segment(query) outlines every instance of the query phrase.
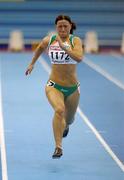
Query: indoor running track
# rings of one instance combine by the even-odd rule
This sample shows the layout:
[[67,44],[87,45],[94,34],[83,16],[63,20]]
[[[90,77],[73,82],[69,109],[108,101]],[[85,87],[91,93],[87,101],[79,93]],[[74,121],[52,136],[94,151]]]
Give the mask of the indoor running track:
[[83,63],[78,64],[78,68],[77,68],[79,80],[81,84],[81,95],[79,107],[76,115],[74,124],[70,128],[69,136],[63,140],[63,144],[64,154],[60,160],[53,160],[51,157],[54,150],[54,144],[52,128],[52,121],[53,111],[47,100],[44,90],[45,85],[48,79],[50,68],[50,64],[48,58],[44,55],[39,58],[31,75],[26,77],[24,73],[31,60],[33,53],[0,53],[0,143],[1,147],[0,166],[0,180],[47,180],[51,179],[68,180],[68,179],[75,180],[124,180],[124,105],[124,56],[118,55],[86,55]]

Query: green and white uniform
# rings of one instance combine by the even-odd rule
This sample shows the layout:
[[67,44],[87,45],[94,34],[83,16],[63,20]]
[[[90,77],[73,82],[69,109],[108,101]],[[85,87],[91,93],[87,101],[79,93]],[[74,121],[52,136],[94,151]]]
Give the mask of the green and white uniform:
[[[56,35],[52,35],[54,36],[51,36],[50,41],[48,47],[48,54],[52,64],[77,64],[77,62],[70,57],[59,45],[58,41],[56,41]],[[56,83],[51,80],[50,80],[47,82],[47,86],[50,86],[55,88],[61,92],[62,92],[65,98],[66,98],[77,90],[80,85],[79,83],[73,85],[68,87],[62,86]],[[74,47],[73,40],[74,36],[72,35],[69,36],[70,43],[69,45],[66,41],[65,44],[65,45],[70,47],[70,46]]]
[[[56,35],[52,35],[54,36],[51,36],[50,41],[48,47],[48,54],[52,64],[76,64],[78,63],[74,60],[62,49],[61,48],[59,45],[58,41],[56,41]],[[69,45],[66,41],[64,44],[69,47],[72,46],[73,49],[74,45],[73,42],[74,36],[72,35],[69,36],[70,43]]]

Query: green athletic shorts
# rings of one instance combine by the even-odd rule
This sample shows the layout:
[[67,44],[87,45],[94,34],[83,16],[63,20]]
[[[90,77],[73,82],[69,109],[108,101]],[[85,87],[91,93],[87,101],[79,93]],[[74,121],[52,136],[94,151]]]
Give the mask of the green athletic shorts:
[[57,84],[51,80],[50,79],[47,83],[47,86],[50,86],[55,88],[61,92],[62,92],[65,98],[66,98],[76,91],[80,85],[80,83],[78,83],[72,86],[68,87],[62,86],[58,84]]

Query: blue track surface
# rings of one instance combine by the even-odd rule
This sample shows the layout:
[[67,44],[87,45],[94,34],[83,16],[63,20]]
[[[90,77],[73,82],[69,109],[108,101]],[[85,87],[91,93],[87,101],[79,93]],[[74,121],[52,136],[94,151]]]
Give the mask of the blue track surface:
[[[95,136],[87,126],[79,115],[80,114],[76,114],[76,119],[74,123],[71,127],[69,135],[63,142],[64,156],[59,160],[54,160],[51,158],[54,148],[52,128],[52,121],[53,111],[45,96],[44,88],[48,78],[48,74],[39,62],[37,62],[34,70],[31,76],[27,77],[24,74],[25,70],[31,59],[32,55],[31,53],[18,54],[2,53],[0,55],[1,59],[2,73],[1,82],[2,86],[3,112],[5,132],[6,152],[7,156],[8,176],[8,180],[38,180],[42,179],[46,180],[51,179],[51,180],[60,179],[65,180],[69,179],[76,180],[76,179],[83,180],[124,180],[124,174],[120,168],[106,151]],[[81,92],[80,107],[108,144],[120,160],[124,163],[124,152],[123,154],[124,144],[123,140],[124,124],[123,120],[124,114],[124,91],[111,82],[84,63],[78,64],[78,74],[81,85]],[[123,82],[121,75],[116,76],[117,72],[112,71],[112,65],[110,68],[106,67],[106,57],[102,56],[91,56],[90,58],[96,63],[102,62],[99,65],[104,68],[114,76]],[[108,60],[110,60],[113,65],[116,63],[114,58],[107,56]],[[122,63],[120,68],[124,67],[124,63]],[[105,59],[105,65],[103,65],[103,59]],[[44,56],[45,60],[49,63],[46,57]]]

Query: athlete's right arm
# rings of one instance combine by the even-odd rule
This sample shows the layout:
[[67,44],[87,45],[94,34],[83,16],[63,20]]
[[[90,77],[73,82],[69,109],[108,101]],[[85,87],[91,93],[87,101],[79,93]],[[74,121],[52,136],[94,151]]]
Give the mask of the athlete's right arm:
[[50,36],[46,36],[46,37],[42,39],[42,40],[39,44],[35,51],[34,55],[31,62],[28,67],[25,74],[27,75],[30,74],[33,69],[35,63],[38,59],[42,52],[44,52],[48,46],[50,38]]

